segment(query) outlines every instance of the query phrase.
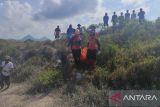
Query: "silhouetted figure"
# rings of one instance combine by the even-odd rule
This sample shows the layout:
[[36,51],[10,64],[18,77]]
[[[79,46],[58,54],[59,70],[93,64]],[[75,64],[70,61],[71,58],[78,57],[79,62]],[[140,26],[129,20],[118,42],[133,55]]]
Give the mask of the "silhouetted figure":
[[116,14],[116,13],[115,11],[112,17],[112,21],[111,19],[113,26],[113,31],[115,31],[117,27],[118,18]]
[[73,36],[75,31],[75,29],[73,29],[71,24],[70,24],[68,29],[67,30],[67,37],[69,41]]
[[55,38],[56,39],[58,39],[60,37],[60,33],[61,31],[58,25],[56,29],[55,30],[55,34],[54,32]]
[[107,13],[105,13],[105,16],[103,18],[104,26],[108,26],[107,27],[109,26],[108,21],[109,21],[109,17]]
[[125,14],[125,21],[127,21],[127,23],[130,19],[130,14],[128,9]]
[[131,16],[131,20],[136,20],[136,15],[135,10],[133,10]]
[[122,11],[121,14],[118,18],[119,26],[120,29],[124,27],[124,23],[125,19]]
[[140,8],[140,12],[138,13],[139,19],[139,23],[142,24],[145,20],[145,13],[142,8]]
[[[79,29],[80,33],[81,36],[83,35],[83,30],[82,31],[81,24],[79,24],[77,25],[77,29]],[[82,37],[81,37],[82,38]]]

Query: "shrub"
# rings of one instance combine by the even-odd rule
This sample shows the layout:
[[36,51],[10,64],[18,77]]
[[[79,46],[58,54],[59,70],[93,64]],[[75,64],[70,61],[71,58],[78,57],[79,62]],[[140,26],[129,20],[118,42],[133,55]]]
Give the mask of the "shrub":
[[50,68],[47,68],[43,70],[35,76],[34,75],[32,82],[33,80],[33,86],[31,90],[33,92],[42,92],[46,91],[51,88],[55,86],[57,81],[57,80],[61,78],[61,72],[58,70]]
[[20,64],[18,63],[15,64],[15,67],[12,78],[13,82],[19,82],[17,83],[22,82],[23,82],[30,79],[31,76],[36,74],[42,70],[46,65],[47,67],[47,63],[46,59],[40,56],[35,56],[37,57],[33,57],[27,60],[23,63]]
[[106,90],[100,90],[96,89],[93,85],[89,84],[88,86],[84,87],[76,86],[76,91],[73,95],[72,93],[72,96],[66,96],[67,98],[64,97],[64,99],[68,99],[66,100],[71,103],[72,106],[81,107],[106,107],[108,105],[107,92]]
[[102,67],[106,66],[112,71],[114,71],[115,65],[114,66],[115,62],[115,57],[117,53],[118,49],[119,48],[115,45],[109,45],[105,47],[102,47],[101,52],[102,53],[98,56],[97,60],[97,64]]

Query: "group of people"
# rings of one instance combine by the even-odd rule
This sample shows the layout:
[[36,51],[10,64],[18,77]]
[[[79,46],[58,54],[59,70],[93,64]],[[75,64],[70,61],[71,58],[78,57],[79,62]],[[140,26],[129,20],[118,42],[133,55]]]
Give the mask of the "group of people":
[[[113,25],[113,30],[117,28],[118,25],[118,28],[123,28],[125,24],[126,23],[127,23],[131,20],[133,21],[137,19],[137,17],[138,15],[139,23],[142,24],[143,24],[145,20],[145,10],[144,12],[142,8],[140,8],[140,10],[137,15],[136,12],[137,11],[133,10],[131,15],[128,9],[125,14],[122,12],[121,12],[119,17],[116,13],[116,12],[113,13],[111,21]],[[67,30],[66,35],[67,33],[67,38],[70,39],[73,35],[75,31],[75,30],[70,23],[68,30],[67,28]],[[104,26],[107,26],[108,28],[109,24],[109,19],[110,19],[108,15],[108,13],[105,13],[104,17],[103,18]],[[56,28],[54,33],[55,37],[55,39],[61,38],[60,37],[61,30],[59,26],[56,27],[58,28]],[[77,26],[77,29],[81,30],[80,31],[81,36],[83,32],[82,31],[81,25],[79,23]]]
[[[83,31],[80,24],[78,24],[76,29],[73,28],[71,24],[70,24],[68,29],[67,30],[66,37],[68,41],[68,45],[71,49],[73,57],[75,62],[76,68],[81,68],[82,63],[84,63],[81,59],[80,56],[81,58],[82,45],[83,35]],[[90,27],[90,29],[88,39],[88,45],[86,46],[87,48],[86,58],[87,60],[85,63],[88,64],[88,67],[93,68],[94,68],[96,61],[96,57],[99,50],[100,53],[100,44],[98,38],[98,34],[96,32],[96,28],[94,25]],[[58,25],[57,28],[55,30],[55,38],[59,38],[59,34],[61,30],[60,29]]]
[[69,35],[68,34],[68,38],[69,42],[68,47],[69,45],[72,51],[72,53],[75,63],[77,69],[78,67],[78,69],[82,67],[82,63],[86,63],[84,64],[88,65],[89,68],[94,68],[95,66],[97,54],[100,50],[100,44],[98,38],[98,36],[95,29],[97,28],[95,26],[91,26],[90,29],[90,31],[88,37],[88,43],[86,47],[87,47],[86,60],[84,61],[81,60],[82,43],[82,33],[79,25],[81,24],[78,24],[79,28],[75,29],[73,34],[71,35],[73,36]]
[[[76,29],[73,28],[71,24],[70,24],[68,29],[66,33],[69,44],[69,46],[71,46],[72,53],[75,61],[76,66],[79,67],[80,67],[81,63],[80,59],[82,42],[81,42],[83,38],[83,32],[80,24],[78,24]],[[115,11],[112,17],[111,21],[113,24],[113,30],[117,29],[117,27],[119,28],[123,28],[125,24],[126,23],[127,23],[131,20],[136,20],[138,15],[139,19],[139,23],[142,24],[144,22],[145,18],[145,13],[141,7],[140,10],[140,11],[137,15],[134,9],[131,15],[129,12],[129,10],[128,9],[124,15],[122,11],[118,17]],[[96,31],[96,27],[95,26],[91,26],[89,33],[88,39],[87,54],[87,59],[89,63],[90,64],[94,66],[94,64],[92,64],[96,61],[97,51],[98,50],[100,50],[100,43],[99,43]],[[109,26],[109,17],[107,13],[106,12],[104,18],[103,16],[104,26]],[[58,25],[57,28],[55,30],[55,37],[56,39],[60,37],[60,33],[61,31]]]
[[[136,20],[138,15],[139,19],[139,23],[142,24],[143,24],[143,23],[145,20],[145,10],[144,12],[142,8],[140,8],[140,11],[137,15],[134,9],[132,12],[132,14],[129,13],[129,11],[128,9],[124,15],[122,11],[120,14],[120,16],[117,16],[116,12],[114,12],[112,17],[111,21],[113,25],[113,30],[116,26],[117,27],[118,24],[119,28],[122,28],[123,27],[125,23],[129,22],[131,20]],[[107,13],[105,13],[105,16],[103,18],[104,26],[107,26],[108,28],[109,24],[109,17]]]
[[[66,33],[67,35],[67,39],[70,39],[74,34],[75,30],[72,26],[72,24],[70,24],[68,28]],[[60,38],[61,30],[59,26],[59,24],[54,31],[55,39],[59,39]],[[77,26],[77,29],[79,29],[81,36],[83,32],[82,31],[81,25],[79,23]]]

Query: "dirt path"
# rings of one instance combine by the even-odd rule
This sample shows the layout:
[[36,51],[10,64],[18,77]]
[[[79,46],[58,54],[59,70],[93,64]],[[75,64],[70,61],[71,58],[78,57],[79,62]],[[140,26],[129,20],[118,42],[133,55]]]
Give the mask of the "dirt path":
[[11,87],[9,89],[5,90],[0,90],[0,107],[70,107],[66,104],[64,104],[63,99],[62,101],[61,96],[59,92],[50,92],[49,94],[43,95],[45,94],[41,95],[37,95],[35,96],[27,95],[25,94],[26,88],[27,86],[23,84],[24,85],[20,84],[13,84],[15,85],[11,85]]

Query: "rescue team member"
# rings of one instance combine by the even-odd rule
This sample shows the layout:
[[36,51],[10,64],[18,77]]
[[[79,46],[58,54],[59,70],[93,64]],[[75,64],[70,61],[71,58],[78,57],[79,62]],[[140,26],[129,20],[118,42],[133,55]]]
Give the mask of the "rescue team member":
[[76,28],[74,36],[70,39],[69,44],[69,45],[71,48],[73,57],[75,62],[76,68],[80,68],[81,62],[80,62],[81,48],[81,38],[80,31],[77,29]]
[[[88,38],[88,44],[87,48],[88,48],[87,52],[87,56],[88,64],[90,68],[94,68],[96,63],[96,61],[97,53],[100,52],[100,44],[96,34],[96,31],[94,35],[92,31]],[[93,25],[92,29],[95,30],[95,28]]]

